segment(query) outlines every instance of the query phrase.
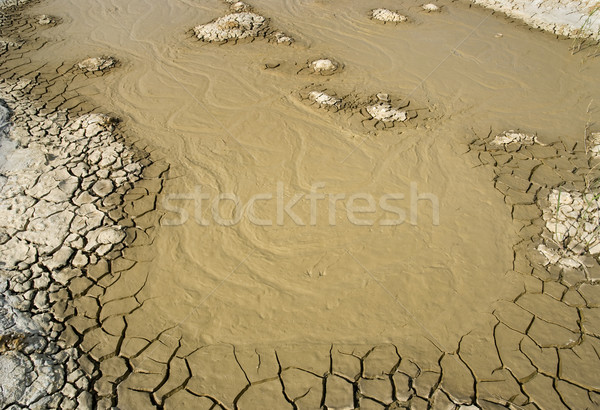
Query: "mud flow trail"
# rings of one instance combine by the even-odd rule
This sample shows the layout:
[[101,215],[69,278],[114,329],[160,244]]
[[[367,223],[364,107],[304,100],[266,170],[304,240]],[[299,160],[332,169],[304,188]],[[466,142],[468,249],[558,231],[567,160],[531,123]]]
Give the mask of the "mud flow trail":
[[[53,383],[59,386],[52,402],[17,400],[25,407],[250,409],[493,408],[600,408],[600,248],[598,188],[600,59],[570,52],[574,41],[535,30],[467,2],[441,1],[425,8],[420,1],[251,0],[251,4],[192,0],[43,0],[7,11],[2,26],[1,97],[13,111],[14,127],[28,133],[47,118],[60,122],[59,144],[102,131],[117,138],[80,143],[95,177],[70,172],[79,201],[66,200],[75,216],[93,206],[118,241],[84,231],[79,248],[72,237],[60,245],[71,249],[60,265],[46,262],[40,247],[31,261],[18,260],[6,271],[41,270],[50,278],[64,278],[37,312],[50,312],[58,349],[73,349],[78,358]],[[116,141],[127,148],[110,160],[92,152]],[[18,294],[28,287],[9,281],[6,288]],[[3,245],[22,228],[7,232]]]

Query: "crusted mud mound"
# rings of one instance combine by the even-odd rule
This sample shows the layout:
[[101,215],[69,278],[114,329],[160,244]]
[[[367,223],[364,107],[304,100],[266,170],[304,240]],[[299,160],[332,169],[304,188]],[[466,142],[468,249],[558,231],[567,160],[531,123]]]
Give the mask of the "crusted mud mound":
[[381,8],[373,9],[370,13],[370,17],[375,20],[381,21],[385,23],[388,22],[392,22],[397,23],[404,22],[408,20],[408,18],[398,12],[387,9]]
[[411,102],[404,102],[400,100],[394,100],[390,98],[389,94],[383,93],[379,93],[372,97],[366,100],[362,97],[353,94],[344,96],[339,96],[334,92],[322,87],[312,85],[300,92],[301,99],[319,108],[332,109],[337,112],[344,113],[348,116],[358,118],[363,127],[380,129],[393,127],[394,125],[406,123],[418,117],[417,111],[409,108]]
[[241,39],[249,37],[257,37],[267,29],[266,18],[257,14],[248,12],[241,12],[226,15],[217,19],[213,22],[195,27],[194,31],[198,39],[209,42],[220,42],[235,39]]
[[427,12],[437,12],[441,11],[441,8],[438,6],[432,3],[428,3],[423,5],[422,4],[422,9]]
[[[297,71],[297,74],[308,74],[328,76],[334,74],[340,73],[343,69],[343,64],[330,58],[324,57],[316,59],[307,61],[301,69]],[[300,65],[300,63],[296,63],[296,65]]]
[[107,70],[115,66],[117,62],[114,58],[110,57],[92,57],[78,63],[78,68],[86,72],[90,72],[90,73]]
[[281,44],[291,44],[294,40],[289,36],[270,27],[269,20],[263,16],[254,12],[252,6],[243,2],[233,2],[226,0],[230,5],[230,10],[232,13],[218,18],[209,23],[196,26],[193,30],[196,37],[200,40],[207,42],[220,42],[220,43],[245,39],[252,39],[260,37],[264,37],[271,41]]

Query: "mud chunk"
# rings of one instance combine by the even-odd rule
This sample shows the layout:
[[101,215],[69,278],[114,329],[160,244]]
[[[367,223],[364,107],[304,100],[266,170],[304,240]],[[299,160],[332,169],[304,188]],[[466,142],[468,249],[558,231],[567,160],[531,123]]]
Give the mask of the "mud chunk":
[[371,11],[371,16],[373,19],[385,22],[403,22],[407,21],[407,17],[395,11],[390,10],[382,8],[378,8]]
[[89,72],[94,72],[103,71],[113,67],[116,63],[116,60],[111,57],[92,57],[78,63],[78,67],[82,70]]
[[251,37],[257,37],[267,26],[267,22],[264,17],[252,12],[239,12],[223,16],[210,23],[194,27],[194,32],[197,38],[203,41],[210,42],[214,42],[225,41],[233,39],[241,39]]
[[339,64],[329,59],[323,58],[325,59],[320,59],[310,62],[310,66],[315,72],[320,73],[331,73],[337,70],[339,66]]
[[342,100],[338,98],[329,95],[323,92],[315,91],[311,91],[309,94],[309,99],[314,102],[318,103],[319,105],[326,106],[332,106],[339,105]]
[[373,119],[384,122],[391,122],[398,121],[403,122],[407,120],[408,118],[407,112],[392,107],[392,105],[384,102],[379,103],[374,105],[367,106],[366,109]]
[[422,5],[422,9],[428,12],[438,12],[441,10],[440,7],[432,3],[429,3]]

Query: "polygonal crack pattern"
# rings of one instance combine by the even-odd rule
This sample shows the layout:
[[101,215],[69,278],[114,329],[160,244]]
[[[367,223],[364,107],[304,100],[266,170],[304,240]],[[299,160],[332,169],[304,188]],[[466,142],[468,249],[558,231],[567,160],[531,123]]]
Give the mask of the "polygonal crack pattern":
[[[109,408],[115,406],[130,408],[195,408],[220,409],[275,408],[311,409],[372,408],[596,408],[600,406],[600,285],[600,268],[595,257],[586,258],[584,265],[574,268],[548,263],[536,248],[549,236],[542,216],[552,189],[585,191],[587,178],[597,177],[595,165],[580,145],[568,146],[563,143],[495,144],[491,135],[473,138],[466,146],[465,158],[473,162],[475,172],[491,172],[491,181],[503,197],[518,228],[519,241],[514,244],[513,270],[521,274],[525,285],[521,293],[494,305],[491,328],[477,329],[462,337],[455,351],[440,351],[432,345],[427,355],[401,344],[253,347],[226,345],[188,346],[182,334],[168,334],[168,327],[150,339],[128,337],[131,315],[145,303],[139,296],[147,281],[131,269],[138,261],[124,257],[122,243],[100,256],[84,239],[80,254],[47,250],[48,257],[58,254],[55,266],[39,253],[24,256],[0,283],[6,297],[15,302],[2,312],[8,331],[0,336],[0,367],[25,380],[24,389],[35,388],[18,393],[28,401],[1,402],[2,408]],[[39,108],[24,107],[13,116],[13,123],[21,121],[27,135],[60,135],[62,128],[79,115],[93,112],[93,107],[70,86],[78,76],[97,76],[111,73],[81,73],[74,61],[51,67],[31,61],[27,54],[45,45],[37,19],[25,16],[17,8],[1,15],[2,38],[12,38],[0,47],[2,90],[16,101],[39,101]],[[143,150],[135,150],[136,160],[144,168],[141,181],[128,181],[120,187],[98,182],[106,177],[84,180],[76,164],[68,168],[80,201],[71,204],[79,209],[90,201],[96,203],[104,221],[121,226],[126,234],[124,245],[150,249],[157,219],[156,197],[161,191],[169,167],[162,162],[151,162]],[[137,284],[131,292],[114,297],[111,292],[126,280],[130,290],[132,280]],[[47,126],[31,122],[32,115],[43,119],[57,113]],[[39,316],[35,328],[20,325],[32,319],[24,316]],[[45,381],[50,390],[39,392],[35,381]],[[40,373],[45,364],[55,372]],[[69,183],[60,185],[69,192]]]

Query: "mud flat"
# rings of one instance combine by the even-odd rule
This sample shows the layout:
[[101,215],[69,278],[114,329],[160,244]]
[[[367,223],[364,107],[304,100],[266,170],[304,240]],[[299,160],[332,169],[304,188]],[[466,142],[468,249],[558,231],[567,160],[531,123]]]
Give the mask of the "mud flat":
[[[28,179],[2,188],[4,282],[1,363],[25,383],[3,380],[2,407],[183,408],[232,409],[275,408],[415,408],[592,408],[600,406],[597,222],[597,142],[598,60],[574,61],[566,44],[553,36],[517,29],[488,11],[455,2],[405,2],[398,11],[393,4],[372,0],[357,8],[355,2],[251,2],[130,1],[126,9],[109,1],[52,1],[4,15],[1,73],[7,105],[3,113],[6,180]],[[230,192],[245,200],[259,194],[291,201],[299,195],[405,194],[417,196],[418,217],[390,227],[388,212],[350,220],[345,202],[337,202],[333,224],[325,209],[312,222],[310,200],[293,207],[296,217],[277,223],[275,202],[255,208],[255,216],[276,221],[262,226],[244,220],[230,226],[216,223],[214,210],[199,207],[198,196]],[[408,18],[388,22],[374,21],[373,10],[389,10]],[[232,209],[224,208],[219,216],[226,219]],[[295,39],[277,45],[280,36]]]

